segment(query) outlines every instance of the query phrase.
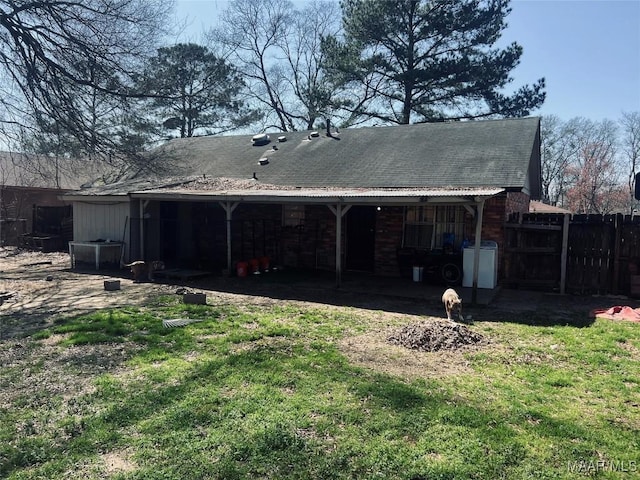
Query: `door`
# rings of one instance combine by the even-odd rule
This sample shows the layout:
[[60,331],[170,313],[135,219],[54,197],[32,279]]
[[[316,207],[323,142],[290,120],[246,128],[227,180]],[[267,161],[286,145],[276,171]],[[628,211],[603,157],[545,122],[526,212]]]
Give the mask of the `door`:
[[[147,260],[153,260],[157,258],[175,265],[178,258],[179,242],[179,206],[177,202],[160,202],[159,216],[160,215],[158,228],[159,234],[157,238],[153,238],[148,234],[146,238],[148,246],[146,252],[152,253],[150,242],[159,243],[159,254],[152,254]],[[154,223],[157,221],[149,219],[147,223],[150,221]]]
[[346,269],[353,270],[372,272],[374,271],[375,236],[376,211],[376,207],[362,206],[353,206],[348,211],[346,217]]

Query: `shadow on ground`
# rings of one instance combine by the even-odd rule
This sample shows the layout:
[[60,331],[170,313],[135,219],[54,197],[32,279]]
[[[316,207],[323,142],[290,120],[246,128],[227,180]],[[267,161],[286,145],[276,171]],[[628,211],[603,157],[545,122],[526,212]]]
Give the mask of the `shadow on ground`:
[[[334,272],[287,270],[237,277],[210,276],[188,280],[176,278],[158,279],[152,283],[133,283],[129,270],[72,270],[65,266],[44,264],[0,274],[0,280],[19,281],[30,286],[29,294],[21,294],[8,305],[0,306],[0,339],[27,335],[51,325],[56,316],[82,313],[129,304],[142,304],[159,294],[174,294],[182,289],[205,292],[217,302],[244,303],[261,303],[265,298],[274,301],[308,302],[409,315],[446,317],[440,298],[446,286],[415,282],[408,278],[377,277],[369,274],[353,273],[344,274],[338,287]],[[472,289],[456,286],[463,300],[465,317],[478,321],[512,322],[533,325],[568,325],[585,328],[593,323],[592,311],[618,305],[639,306],[638,301],[620,297],[605,297],[560,295],[541,292],[500,288],[478,290],[477,303],[472,304]],[[121,279],[121,289],[113,292],[105,291],[104,284],[105,279]]]

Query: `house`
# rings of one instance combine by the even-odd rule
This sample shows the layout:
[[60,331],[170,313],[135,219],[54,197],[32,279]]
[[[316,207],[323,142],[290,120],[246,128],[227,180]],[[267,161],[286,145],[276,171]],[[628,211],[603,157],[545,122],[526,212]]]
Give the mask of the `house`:
[[530,202],[529,213],[549,213],[566,214],[570,214],[571,212],[570,210],[559,207],[552,205],[550,205],[538,200],[533,200]]
[[79,188],[80,184],[58,176],[42,174],[45,163],[41,156],[7,152],[0,152],[0,245],[18,245],[35,242],[40,244],[27,245],[43,248],[58,249],[66,240],[65,225],[69,225],[67,236],[71,236],[71,205],[59,197],[62,193]]
[[121,182],[67,193],[64,198],[74,204],[74,241],[83,242],[106,240],[122,242],[124,259],[163,259],[168,266],[236,273],[237,266],[255,268],[260,258],[274,265],[335,271],[338,284],[344,269],[393,276],[410,274],[411,265],[424,265],[426,275],[450,283],[460,282],[463,246],[474,242],[473,278],[476,286],[481,241],[491,240],[497,245],[498,265],[504,237],[503,224],[511,212],[529,212],[529,202],[540,195],[540,118],[513,119],[423,124],[352,129],[187,138],[173,140],[148,153],[148,160],[160,173],[149,175],[136,174]]

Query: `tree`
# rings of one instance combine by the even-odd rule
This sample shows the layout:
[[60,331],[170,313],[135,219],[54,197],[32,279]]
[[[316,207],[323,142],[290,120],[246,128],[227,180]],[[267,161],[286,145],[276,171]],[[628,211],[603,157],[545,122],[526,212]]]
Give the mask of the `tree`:
[[160,48],[156,56],[151,58],[140,83],[141,90],[150,95],[152,107],[162,119],[163,126],[170,130],[178,130],[181,137],[192,137],[199,129],[208,134],[225,132],[248,124],[256,118],[253,112],[245,108],[244,103],[238,98],[245,86],[242,78],[235,68],[209,51],[206,47],[190,43]]
[[[59,178],[77,178],[79,172],[98,178],[116,180],[125,174],[138,153],[145,150],[154,140],[155,132],[143,113],[137,99],[111,95],[95,88],[85,86],[83,94],[76,99],[76,104],[83,113],[87,127],[86,135],[80,138],[63,123],[46,115],[42,112],[33,112],[30,125],[19,129],[19,150],[26,154],[19,157],[23,169],[38,177],[49,180],[54,180],[58,186]],[[101,72],[90,62],[80,59],[77,63],[83,63],[87,71],[87,75],[95,83],[99,83],[107,87],[115,85],[118,81],[108,72]],[[157,171],[159,166],[150,162],[144,162],[143,168]],[[102,138],[109,138],[108,151]]]
[[287,112],[292,121],[308,130],[313,129],[318,119],[322,117],[330,117],[339,106],[336,102],[334,96],[334,87],[329,81],[322,67],[324,59],[321,43],[323,37],[339,32],[339,24],[336,20],[339,15],[338,5],[332,1],[316,1],[308,3],[303,10],[294,13],[291,36],[280,47],[284,53],[286,68],[283,68],[283,79],[287,82],[292,93]]
[[635,176],[640,166],[640,112],[624,112],[620,123],[622,131],[622,137],[621,141],[623,154],[628,168],[628,182],[627,182],[629,197],[630,213],[632,213],[637,203],[634,198],[635,186]]
[[542,200],[552,205],[557,205],[562,202],[565,193],[567,179],[564,174],[575,160],[580,150],[579,134],[583,120],[578,118],[565,122],[553,115],[542,116],[541,123],[541,174]]
[[[3,126],[13,125],[23,128],[38,128],[37,119],[41,118],[56,124],[86,150],[112,154],[118,147],[111,134],[96,128],[96,110],[87,110],[85,101],[98,98],[97,94],[111,97],[126,98],[134,94],[130,89],[132,76],[160,38],[172,7],[172,2],[168,0],[0,0],[0,68],[4,79],[0,104]],[[103,72],[109,72],[108,79]]]
[[221,18],[221,26],[210,34],[211,41],[222,47],[224,56],[229,58],[240,70],[247,82],[252,105],[261,110],[265,114],[264,128],[274,127],[283,131],[293,131],[301,128],[312,129],[318,118],[328,115],[334,108],[332,88],[322,70],[323,52],[320,47],[321,38],[339,32],[337,5],[332,1],[318,1],[307,3],[302,11],[296,11],[289,0],[233,0]]
[[605,214],[626,209],[628,204],[628,193],[620,180],[620,170],[616,155],[616,123],[605,120],[600,122],[583,121],[583,128],[579,138],[580,144],[577,157],[565,171],[570,186],[567,190],[567,205],[574,213],[588,213]]
[[510,95],[502,92],[512,83],[510,72],[518,65],[523,49],[515,42],[503,49],[494,47],[506,26],[505,18],[511,12],[506,0],[342,0],[344,39],[329,36],[323,41],[327,59],[324,64],[335,83],[352,87],[359,101],[345,100],[353,116],[380,120],[386,123],[408,124],[412,121],[433,121],[447,119],[464,119],[494,116],[511,117],[525,116],[543,104],[545,80],[540,78],[535,84],[522,86]]

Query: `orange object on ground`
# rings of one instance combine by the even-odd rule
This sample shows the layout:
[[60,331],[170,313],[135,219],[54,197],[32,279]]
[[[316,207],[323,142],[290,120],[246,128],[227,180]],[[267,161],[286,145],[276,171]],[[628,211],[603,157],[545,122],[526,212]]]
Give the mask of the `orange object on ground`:
[[620,320],[627,321],[636,322],[640,323],[640,308],[634,309],[628,306],[615,306],[608,309],[603,309],[595,310],[591,312],[593,317],[604,318],[615,320]]

